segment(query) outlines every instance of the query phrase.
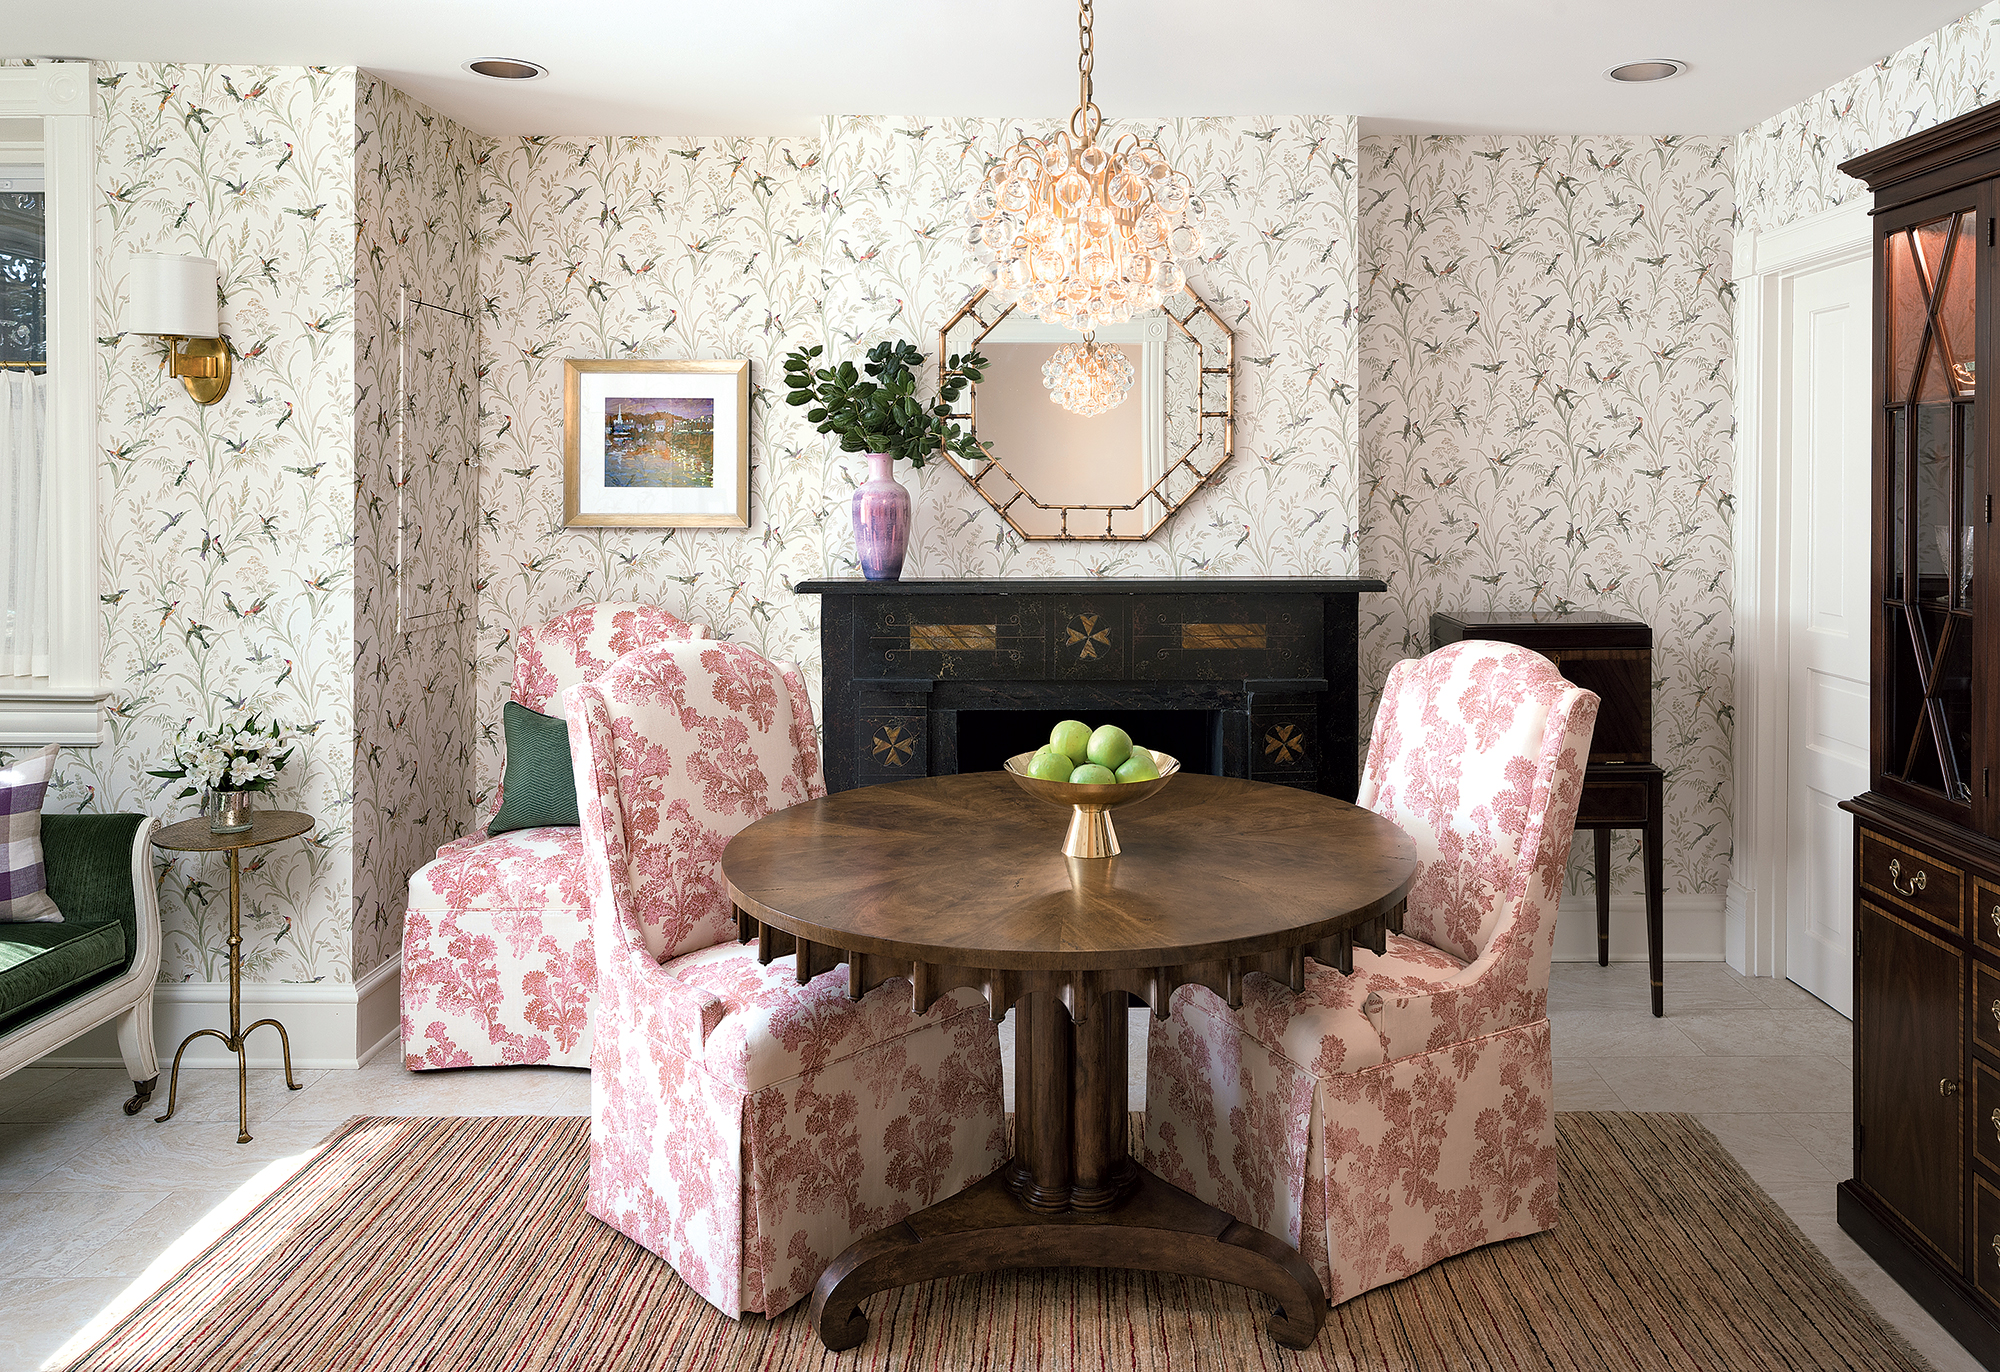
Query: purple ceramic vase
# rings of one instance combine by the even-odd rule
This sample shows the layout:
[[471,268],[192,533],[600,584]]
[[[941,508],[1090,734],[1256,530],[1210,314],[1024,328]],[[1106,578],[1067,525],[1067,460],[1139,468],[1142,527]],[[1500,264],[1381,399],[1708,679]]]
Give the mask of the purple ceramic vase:
[[890,454],[866,454],[870,466],[869,479],[856,489],[850,504],[859,562],[865,578],[875,581],[899,581],[905,556],[910,526],[911,501],[907,489],[892,477]]

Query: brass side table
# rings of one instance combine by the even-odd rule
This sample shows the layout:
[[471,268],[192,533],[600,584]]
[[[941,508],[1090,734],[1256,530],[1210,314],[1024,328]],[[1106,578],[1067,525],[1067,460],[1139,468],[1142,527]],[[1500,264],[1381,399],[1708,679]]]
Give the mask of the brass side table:
[[282,1024],[274,1018],[262,1019],[246,1027],[241,1026],[240,976],[241,963],[239,850],[261,846],[300,835],[313,828],[314,820],[308,814],[286,811],[253,811],[252,827],[244,833],[212,833],[207,817],[187,820],[158,830],[151,841],[161,848],[193,852],[226,852],[229,870],[230,932],[227,943],[230,979],[230,1032],[226,1036],[216,1029],[202,1029],[188,1035],[177,1050],[172,1068],[168,1109],[156,1122],[165,1122],[174,1116],[180,1061],[188,1045],[204,1035],[219,1038],[239,1059],[239,1145],[253,1141],[247,1130],[247,1059],[244,1046],[248,1033],[268,1024],[280,1033],[287,1086],[296,1092],[303,1085],[293,1080],[288,1037]]

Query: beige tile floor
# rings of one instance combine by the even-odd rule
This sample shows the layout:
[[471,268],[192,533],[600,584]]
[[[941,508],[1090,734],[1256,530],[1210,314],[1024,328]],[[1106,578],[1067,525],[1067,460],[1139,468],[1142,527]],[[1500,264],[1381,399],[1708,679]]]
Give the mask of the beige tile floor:
[[[588,1111],[588,1075],[575,1069],[486,1069],[414,1075],[388,1055],[357,1072],[302,1072],[303,1090],[287,1093],[275,1071],[253,1073],[250,1103],[253,1144],[235,1144],[235,1074],[220,1069],[183,1073],[181,1109],[167,1125],[152,1123],[160,1105],[128,1120],[117,1108],[130,1090],[119,1070],[28,1069],[0,1080],[0,1320],[0,1370],[31,1372],[92,1322],[131,1305],[294,1169],[329,1128],[353,1114],[582,1114]],[[1836,1228],[1834,1184],[1849,1173],[1852,1041],[1849,1022],[1790,983],[1740,978],[1722,964],[1676,964],[1668,969],[1668,1018],[1650,1018],[1643,966],[1559,964],[1551,977],[1558,1108],[1694,1111],[1870,1301],[1944,1372],[1978,1365]],[[1144,1011],[1134,1012],[1133,1106],[1142,1104]],[[1011,1031],[1003,1035],[1011,1087]]]

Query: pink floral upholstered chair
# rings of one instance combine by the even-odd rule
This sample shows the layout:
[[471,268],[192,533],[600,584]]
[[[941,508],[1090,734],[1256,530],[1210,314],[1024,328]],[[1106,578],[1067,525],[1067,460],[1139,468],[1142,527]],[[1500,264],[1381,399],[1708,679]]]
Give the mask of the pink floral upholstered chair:
[[719,860],[730,837],[766,813],[825,795],[808,698],[796,666],[773,664],[737,644],[667,644],[627,656],[599,680],[569,691],[569,723],[595,908],[598,984],[587,1210],[665,1259],[697,1293],[731,1317],[750,1310],[773,1316],[809,1293],[821,1270],[853,1240],[963,1189],[1000,1166],[1006,1151],[997,1035],[981,996],[962,988],[915,1016],[909,981],[894,978],[858,1001],[847,1000],[844,968],[798,986],[793,955],[760,966],[755,943],[740,943]]
[[1376,719],[1358,803],[1394,821],[1413,839],[1421,861],[1403,926],[1381,955],[1357,949],[1351,977],[1309,961],[1302,994],[1264,976],[1247,977],[1240,1011],[1201,986],[1177,991],[1171,1019],[1151,1025],[1145,1159],[1161,1175],[1222,1209],[1298,1244],[1336,1304],[1470,1248],[1552,1227],[1556,1218],[1556,1157],[1547,991],[1555,917],[1599,699],[1565,681],[1545,658],[1516,646],[1470,639],[1392,669]]
[[[577,827],[540,827],[488,836],[484,829],[447,844],[411,878],[403,944],[402,1037],[407,1068],[542,1064],[588,1067],[594,962],[581,832]],[[513,700],[541,713],[562,714],[561,690],[597,677],[628,651],[653,643],[705,639],[709,630],[649,605],[606,603],[580,606],[537,628],[522,628],[516,636]]]

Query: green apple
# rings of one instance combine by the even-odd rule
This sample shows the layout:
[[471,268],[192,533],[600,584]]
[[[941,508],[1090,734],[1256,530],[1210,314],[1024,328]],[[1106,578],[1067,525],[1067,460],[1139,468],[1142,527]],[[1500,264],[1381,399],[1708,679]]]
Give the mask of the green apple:
[[1109,769],[1115,769],[1125,762],[1132,753],[1132,742],[1126,731],[1114,725],[1102,725],[1089,736],[1086,754],[1088,761]]
[[1085,764],[1074,769],[1067,778],[1071,784],[1083,784],[1098,785],[1115,783],[1118,779],[1112,769],[1096,764]]
[[1067,756],[1051,746],[1045,746],[1038,750],[1028,765],[1027,774],[1034,778],[1062,782],[1067,781],[1075,767]]
[[1073,766],[1084,764],[1088,760],[1087,751],[1093,735],[1088,725],[1076,720],[1064,720],[1057,724],[1051,732],[1048,746],[1065,755],[1071,760]]
[[1116,769],[1116,779],[1122,783],[1145,781],[1156,779],[1159,775],[1158,767],[1151,753],[1145,749],[1135,747],[1129,758]]

